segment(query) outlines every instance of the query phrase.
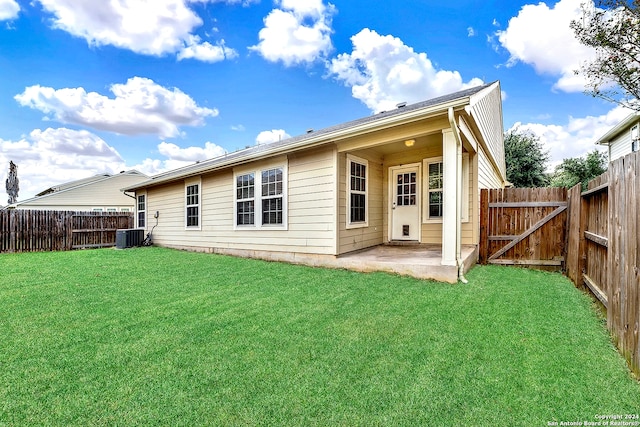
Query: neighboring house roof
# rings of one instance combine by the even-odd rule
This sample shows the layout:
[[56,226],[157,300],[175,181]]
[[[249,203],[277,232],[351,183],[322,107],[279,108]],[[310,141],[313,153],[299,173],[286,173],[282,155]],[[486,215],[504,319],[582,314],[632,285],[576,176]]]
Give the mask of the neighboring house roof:
[[603,145],[607,145],[611,144],[616,137],[621,133],[627,130],[631,125],[640,120],[640,112],[634,112],[628,116],[602,136],[596,141],[596,144]]
[[[4,209],[11,209],[23,206],[47,206],[52,205],[63,206],[69,203],[75,204],[91,204],[100,205],[108,199],[113,200],[114,194],[105,194],[105,189],[112,190],[116,196],[122,192],[122,187],[133,185],[137,182],[148,180],[148,176],[136,170],[129,170],[114,175],[104,174],[96,175],[88,178],[77,180],[51,187],[32,198],[26,199],[7,206]],[[70,196],[74,202],[69,202]]]
[[148,180],[124,189],[124,191],[132,191],[198,175],[204,173],[233,166],[265,157],[281,154],[300,149],[309,148],[345,138],[387,127],[398,122],[416,117],[422,118],[431,113],[435,115],[445,113],[449,107],[462,108],[469,105],[471,98],[486,89],[493,89],[498,86],[498,81],[490,83],[410,105],[399,104],[396,109],[375,114],[366,117],[314,131],[280,141],[262,145],[258,145],[242,150],[230,153],[157,175]]
[[37,194],[36,193],[36,197],[40,197],[48,194],[64,190],[82,185],[87,184],[104,179],[111,176],[108,174],[99,174],[93,176],[74,181],[53,186]]

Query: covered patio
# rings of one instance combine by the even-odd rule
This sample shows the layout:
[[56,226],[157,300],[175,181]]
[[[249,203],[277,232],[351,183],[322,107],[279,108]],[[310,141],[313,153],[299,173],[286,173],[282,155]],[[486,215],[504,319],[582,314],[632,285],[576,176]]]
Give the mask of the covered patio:
[[[429,279],[451,283],[456,283],[459,279],[456,265],[442,265],[442,246],[435,244],[411,244],[409,245],[380,245],[336,257],[332,267],[341,268],[364,272],[381,271],[411,276],[422,279]],[[476,245],[461,245],[461,258],[463,262],[465,274],[476,262],[477,258]]]

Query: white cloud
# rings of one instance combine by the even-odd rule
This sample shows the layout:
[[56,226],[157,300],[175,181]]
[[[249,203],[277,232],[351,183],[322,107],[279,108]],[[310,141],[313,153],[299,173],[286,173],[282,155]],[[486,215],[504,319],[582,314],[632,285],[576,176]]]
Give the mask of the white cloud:
[[17,18],[20,10],[19,4],[14,0],[0,0],[0,21],[5,20],[11,20]]
[[18,141],[8,141],[0,139],[0,165],[8,165],[10,159],[18,165],[18,176],[20,183],[19,200],[24,200],[52,186],[101,173],[117,173],[125,169],[125,162],[117,151],[96,135],[84,130],[77,131],[65,128],[52,129],[48,128],[44,130],[35,129],[29,135]]
[[211,142],[206,142],[204,147],[193,147],[181,148],[175,144],[171,143],[163,142],[158,145],[158,148],[160,154],[171,159],[171,160],[182,161],[191,163],[221,156],[226,153],[225,149]]
[[[137,165],[128,165],[117,151],[97,135],[85,130],[75,130],[64,128],[49,128],[44,130],[36,129],[18,141],[9,141],[0,139],[0,178],[8,169],[9,161],[14,161],[18,166],[18,177],[20,181],[19,200],[25,200],[52,186],[98,174],[114,174],[124,170],[134,169],[149,175],[157,174],[225,154],[225,149],[207,141],[203,147],[191,147],[181,148],[174,144],[162,142],[157,147],[162,159],[147,158]],[[0,199],[0,206],[6,203]]]
[[[522,7],[517,16],[510,19],[506,30],[497,32],[498,39],[503,48],[509,51],[510,57],[507,66],[513,66],[518,62],[522,62],[532,66],[538,73],[559,76],[554,88],[567,92],[579,92],[585,89],[585,81],[583,77],[574,75],[574,70],[578,69],[581,63],[594,57],[596,51],[579,43],[570,27],[570,22],[581,16],[580,6],[586,0],[560,0],[553,8],[549,8],[545,3],[541,2],[535,5],[529,4]],[[586,1],[593,6],[593,0]]]
[[475,78],[465,83],[458,71],[437,70],[425,53],[418,53],[397,38],[390,35],[382,36],[370,29],[364,29],[351,38],[353,45],[352,53],[342,53],[332,60],[329,66],[329,72],[346,85],[351,87],[353,97],[360,100],[373,112],[393,109],[397,103],[405,101],[410,103],[420,101],[482,84],[482,80]]
[[246,129],[244,125],[240,124],[241,125],[233,125],[231,126],[231,130],[239,132],[244,132]]
[[[47,12],[53,15],[52,22],[53,27],[59,29],[86,40],[90,46],[99,46],[110,45],[142,54],[158,56],[183,52],[186,57],[211,61],[215,47],[208,42],[193,44],[193,30],[204,22],[188,5],[194,2],[206,3],[208,0],[131,0],[103,1],[97,8],[95,0],[37,0]],[[233,0],[226,3],[238,3]]]
[[186,46],[178,53],[177,58],[178,60],[189,59],[196,59],[205,62],[210,62],[210,63],[222,61],[225,59],[231,59],[235,58],[239,55],[234,49],[226,48],[224,40],[222,40],[215,46],[214,46],[208,42],[202,42],[200,36],[191,36],[188,41]]
[[273,62],[282,61],[285,66],[289,66],[312,62],[326,57],[333,48],[330,36],[332,32],[331,23],[332,16],[335,12],[335,8],[332,4],[324,5],[322,0],[280,0],[278,3],[281,8],[272,10],[264,20],[264,28],[260,30],[259,35],[260,42],[249,49],[257,52],[267,60]]
[[467,33],[468,37],[474,37],[476,34],[476,32],[474,28],[470,26],[470,27],[467,28]]
[[260,132],[256,139],[256,144],[261,145],[279,141],[292,137],[281,129],[277,130],[275,129],[270,131],[264,131]]
[[562,125],[554,124],[548,125],[537,123],[524,123],[518,122],[513,125],[511,129],[519,128],[520,130],[529,131],[540,138],[545,150],[550,153],[550,171],[564,159],[582,156],[595,149],[604,150],[604,148],[595,145],[595,141],[628,116],[632,112],[621,106],[617,106],[603,115],[578,118],[569,116],[567,124]]
[[176,88],[167,89],[146,78],[132,77],[124,84],[114,84],[109,88],[116,98],[112,98],[93,92],[87,92],[82,88],[66,88],[57,90],[50,87],[42,87],[38,85],[27,87],[23,93],[14,97],[22,105],[37,109],[47,114],[47,118],[51,118],[64,123],[71,123],[120,134],[130,135],[155,134],[161,137],[172,137],[180,134],[179,126],[203,126],[206,117],[219,115],[217,110],[198,106],[192,98]]

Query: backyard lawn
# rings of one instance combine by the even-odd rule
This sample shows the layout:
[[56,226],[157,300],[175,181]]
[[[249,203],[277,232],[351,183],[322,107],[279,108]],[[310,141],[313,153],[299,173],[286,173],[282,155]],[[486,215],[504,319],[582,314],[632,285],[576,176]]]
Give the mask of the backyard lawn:
[[634,415],[640,413],[640,387],[617,352],[592,302],[560,274],[493,266],[474,268],[467,276],[470,284],[450,285],[379,273],[369,274],[306,267],[155,248],[0,255],[0,426],[47,425],[153,425],[394,426],[398,425],[469,426],[546,426],[553,422],[600,422],[599,415]]

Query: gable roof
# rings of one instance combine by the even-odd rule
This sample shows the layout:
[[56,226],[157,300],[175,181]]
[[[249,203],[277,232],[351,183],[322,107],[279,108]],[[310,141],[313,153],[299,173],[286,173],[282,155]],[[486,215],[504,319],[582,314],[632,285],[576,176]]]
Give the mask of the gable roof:
[[64,190],[82,185],[87,184],[101,180],[110,176],[109,174],[98,174],[93,176],[57,185],[58,186],[53,186],[35,195],[35,197],[40,197],[52,193]]
[[[138,183],[148,178],[148,176],[136,170],[124,171],[114,175],[104,174],[100,174],[90,177],[54,186],[40,193],[34,197],[16,202],[5,207],[5,209],[15,208],[20,205],[39,204],[46,204],[47,200],[57,197],[58,195],[111,180],[119,181],[123,178],[135,177],[139,179]],[[125,180],[129,182],[120,183],[120,185],[131,185],[129,180]]]
[[499,84],[497,81],[417,103],[408,105],[399,104],[396,109],[383,112],[315,131],[311,130],[307,133],[269,144],[257,145],[244,149],[156,175],[149,180],[124,189],[124,191],[132,191],[198,175],[204,173],[229,167],[266,157],[280,154],[298,149],[309,148],[345,138],[387,127],[406,120],[423,117],[430,114],[435,115],[445,113],[449,107],[462,108],[468,105],[472,97],[487,89],[492,89]]
[[612,140],[625,130],[632,124],[640,120],[640,111],[632,113],[602,136],[596,141],[596,144],[603,145],[609,145],[613,142]]

